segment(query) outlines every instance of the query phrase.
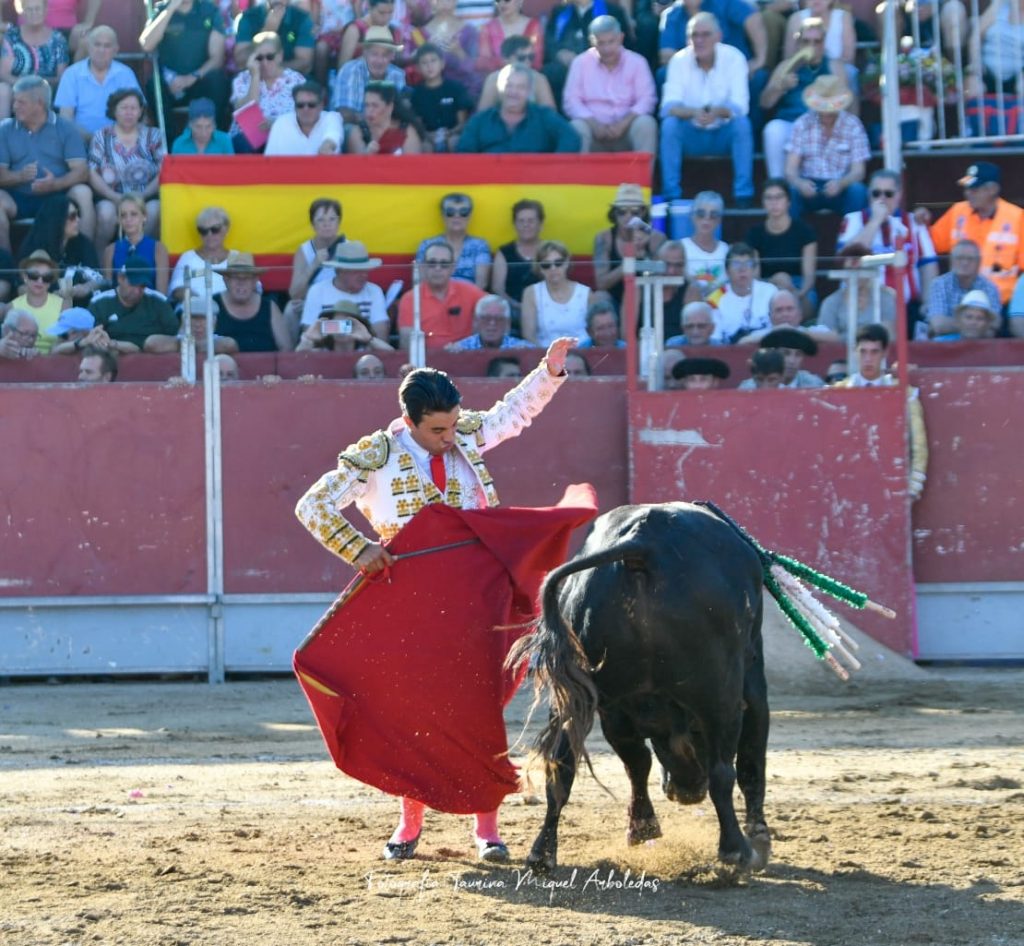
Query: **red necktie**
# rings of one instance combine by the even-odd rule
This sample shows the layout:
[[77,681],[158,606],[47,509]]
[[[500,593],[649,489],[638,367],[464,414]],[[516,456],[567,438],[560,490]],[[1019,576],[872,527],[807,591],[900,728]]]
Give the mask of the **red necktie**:
[[439,490],[444,494],[446,483],[446,473],[443,455],[432,455],[430,459],[430,469],[432,480]]

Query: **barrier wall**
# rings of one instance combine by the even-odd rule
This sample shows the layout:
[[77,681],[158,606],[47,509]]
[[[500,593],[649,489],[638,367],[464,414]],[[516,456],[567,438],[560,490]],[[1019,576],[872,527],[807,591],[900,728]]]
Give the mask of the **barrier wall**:
[[898,653],[912,654],[916,652],[914,604],[909,555],[909,503],[906,496],[905,425],[903,401],[897,388],[841,391],[695,392],[684,397],[642,393],[630,398],[631,496],[640,503],[710,498],[767,547],[794,556],[837,577],[899,612],[895,623],[858,612],[857,623]]

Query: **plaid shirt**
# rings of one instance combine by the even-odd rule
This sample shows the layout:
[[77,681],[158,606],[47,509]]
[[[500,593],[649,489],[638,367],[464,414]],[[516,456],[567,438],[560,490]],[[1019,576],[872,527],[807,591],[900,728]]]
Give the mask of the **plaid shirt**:
[[[331,104],[332,109],[348,108],[362,114],[365,88],[371,77],[364,58],[359,58],[346,63],[337,73]],[[393,83],[399,91],[405,87],[405,72],[391,63],[387,68],[386,81]]]
[[796,120],[787,150],[801,155],[800,176],[814,180],[830,180],[840,178],[847,174],[854,162],[868,160],[871,153],[865,129],[860,120],[847,112],[840,112],[831,135],[826,137],[817,113],[808,111]]
[[972,285],[966,289],[962,289],[954,273],[947,273],[931,281],[926,310],[928,319],[940,316],[951,317],[964,296],[971,291],[980,290],[986,293],[993,311],[997,312],[1001,311],[1001,302],[998,288],[992,281],[980,275],[976,277]]
[[[453,344],[454,350],[461,351],[482,350],[484,347],[478,334],[473,335],[459,340]],[[509,334],[506,334],[497,348],[502,349],[537,347],[524,340],[515,337]]]

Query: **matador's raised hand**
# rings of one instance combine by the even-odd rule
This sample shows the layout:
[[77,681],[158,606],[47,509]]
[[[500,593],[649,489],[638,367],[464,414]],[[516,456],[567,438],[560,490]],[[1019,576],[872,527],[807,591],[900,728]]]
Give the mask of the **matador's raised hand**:
[[560,337],[552,342],[547,351],[545,357],[549,373],[553,376],[561,375],[564,371],[567,352],[578,346],[578,340],[574,337]]

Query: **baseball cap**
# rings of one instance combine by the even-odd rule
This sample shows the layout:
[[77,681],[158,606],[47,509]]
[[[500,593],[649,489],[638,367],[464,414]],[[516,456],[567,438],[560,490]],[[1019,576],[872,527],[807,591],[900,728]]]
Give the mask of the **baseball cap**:
[[991,182],[1000,183],[1001,175],[999,167],[989,162],[977,162],[968,167],[966,173],[958,182],[961,187],[972,188]]
[[73,307],[62,312],[56,322],[47,329],[47,334],[54,336],[62,336],[71,331],[89,331],[95,327],[95,318],[89,311],[81,307]]
[[140,258],[132,256],[127,259],[118,272],[124,275],[129,283],[136,286],[144,286],[152,288],[154,284],[154,276],[151,265],[146,261]]

